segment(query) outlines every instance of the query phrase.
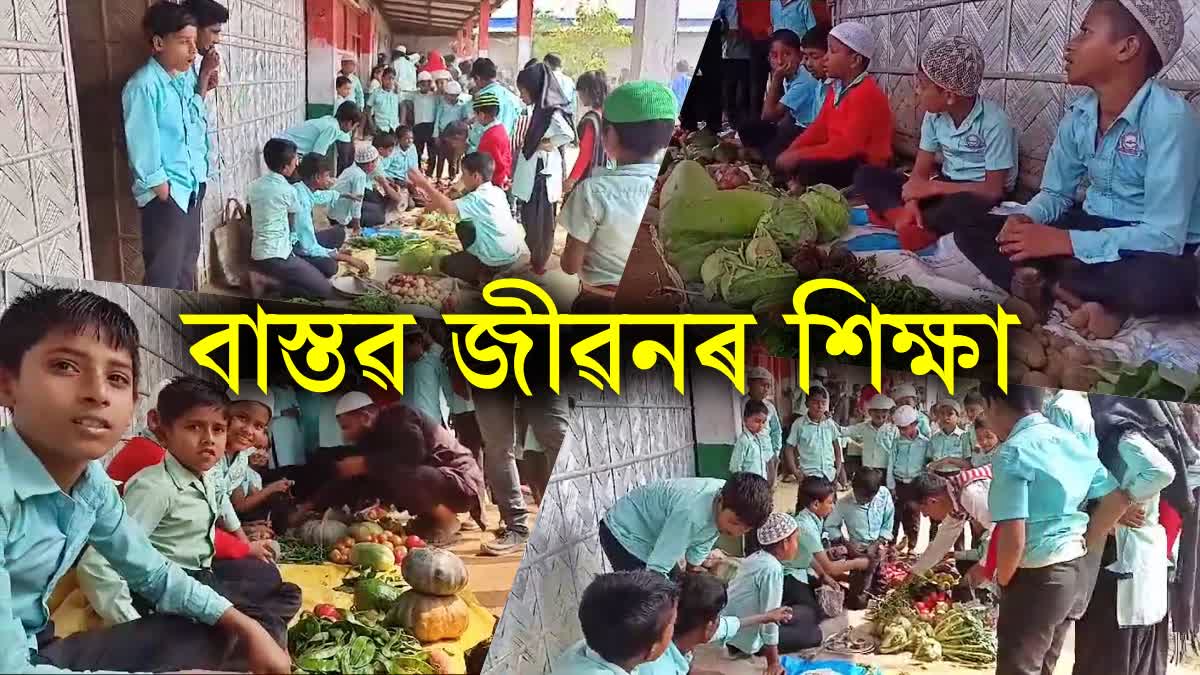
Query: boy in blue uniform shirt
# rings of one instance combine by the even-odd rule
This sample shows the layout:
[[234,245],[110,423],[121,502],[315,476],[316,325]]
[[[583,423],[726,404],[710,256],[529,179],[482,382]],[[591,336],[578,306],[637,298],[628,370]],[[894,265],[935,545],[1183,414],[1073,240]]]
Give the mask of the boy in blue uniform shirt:
[[364,193],[363,213],[362,220],[365,227],[376,227],[388,223],[388,213],[392,211],[404,212],[412,205],[413,199],[408,180],[408,171],[419,163],[413,143],[412,131],[402,125],[394,134],[380,134],[373,137],[372,144],[380,156],[370,177],[373,184]]
[[[1091,5],[1077,34],[1067,43],[1065,60],[1067,83],[1092,89],[1069,104],[1046,162],[1041,190],[1018,216],[987,218],[982,225],[956,232],[957,246],[991,281],[1031,306],[1034,314],[1043,315],[1056,298],[1076,313],[1072,321],[1088,339],[1113,338],[1128,316],[1187,314],[1196,310],[1197,260],[1194,254],[1200,241],[1200,143],[1200,123],[1187,100],[1153,78],[1175,57],[1184,39],[1184,16],[1177,0],[1099,0]],[[1085,179],[1089,187],[1081,209],[1073,208],[1077,191]]]
[[296,171],[300,180],[292,185],[295,193],[297,210],[294,216],[291,235],[292,250],[294,254],[316,267],[326,279],[331,278],[337,273],[339,262],[344,262],[364,274],[368,268],[364,262],[340,250],[346,238],[345,228],[329,227],[318,232],[313,221],[313,209],[318,205],[329,207],[340,197],[340,193],[331,189],[333,182],[329,167],[322,156],[314,153],[305,156]]
[[754,474],[738,473],[726,481],[704,478],[679,478],[652,482],[637,488],[623,496],[608,510],[599,526],[599,536],[606,558],[615,570],[648,569],[670,577],[683,559],[690,568],[698,568],[705,562],[720,534],[737,538],[762,525],[772,510],[772,494],[765,479]]
[[380,158],[380,153],[371,144],[361,143],[355,149],[355,163],[341,173],[333,188],[340,196],[328,213],[330,224],[348,229],[349,234],[356,236],[363,225],[363,203],[366,191],[373,182],[378,183],[382,180],[374,177],[376,166]]
[[365,93],[361,81],[356,72],[358,64],[354,59],[343,59],[341,66],[340,75],[339,79],[343,77],[350,81],[351,87],[350,96],[346,97],[356,103],[360,110],[365,106]]
[[337,107],[334,115],[312,119],[285,131],[279,137],[294,142],[301,157],[314,153],[323,157],[332,171],[338,175],[353,162],[353,134],[363,118],[359,107],[352,101],[345,101]]
[[731,473],[745,472],[761,476],[769,482],[771,478],[769,468],[771,462],[774,458],[769,432],[767,427],[769,412],[766,404],[762,401],[748,400],[743,408],[743,429],[736,440],[730,460],[729,469]]
[[353,85],[350,79],[340,75],[335,81],[335,97],[332,109],[336,112],[340,107],[342,103],[348,102],[357,103],[353,97],[354,93]]
[[836,422],[828,417],[829,395],[823,387],[815,385],[809,390],[806,402],[808,409],[806,415],[793,422],[784,451],[784,461],[788,472],[800,479],[807,476],[821,476],[832,482],[843,474],[842,464],[843,460],[839,439],[841,432]]
[[738,133],[746,147],[758,151],[766,162],[771,163],[815,120],[823,105],[829,84],[824,68],[824,56],[827,50],[828,30],[816,26],[801,36],[785,29],[777,30],[772,37],[770,51],[771,73],[768,81],[761,119],[743,124]]
[[768,481],[774,485],[778,472],[779,457],[783,447],[783,430],[782,421],[774,404],[770,399],[774,385],[774,377],[768,369],[761,367],[752,367],[747,372],[747,384],[748,388],[746,401],[754,400],[762,402],[766,407],[768,411],[766,430],[770,440],[771,458],[768,464]]
[[418,91],[406,97],[411,103],[413,111],[412,132],[414,136],[415,148],[418,158],[423,157],[428,149],[428,164],[426,168],[426,173],[432,173],[437,154],[437,149],[435,145],[435,126],[438,103],[441,99],[441,93],[435,90],[433,76],[429,71],[424,71],[418,74]]
[[798,492],[795,518],[798,528],[799,546],[797,555],[791,560],[784,562],[786,576],[784,580],[784,604],[788,606],[801,605],[812,609],[815,624],[824,618],[816,599],[813,586],[818,582],[841,589],[839,578],[849,573],[868,569],[869,561],[865,558],[850,560],[832,560],[826,549],[824,538],[824,524],[835,508],[836,489],[833,483],[821,476],[808,476],[801,481]]
[[892,421],[899,432],[891,436],[888,455],[887,486],[895,497],[908,549],[914,547],[919,533],[920,513],[912,507],[913,497],[912,484],[925,470],[929,454],[929,438],[921,433],[916,410],[908,405],[902,405],[893,412]]
[[550,671],[552,675],[631,675],[639,671],[638,666],[657,660],[665,653],[672,641],[679,597],[678,587],[671,581],[646,569],[603,574],[595,577],[585,590],[580,600],[579,617],[584,638],[563,653],[553,664]]
[[[1014,189],[1018,175],[1017,133],[1002,105],[979,95],[985,68],[983,51],[970,39],[953,35],[933,42],[922,54],[916,80],[921,109],[926,111],[921,129],[919,150],[910,179],[886,167],[861,167],[855,178],[856,189],[865,197],[870,208],[900,235],[901,246],[909,250],[920,250],[932,244],[941,235],[950,233],[961,223],[971,226]],[[941,167],[935,165],[938,153],[943,159]]]
[[840,498],[825,523],[825,531],[829,538],[831,556],[846,561],[865,559],[868,566],[865,571],[852,571],[849,578],[850,586],[846,599],[847,606],[852,609],[866,608],[874,576],[875,566],[882,557],[883,548],[893,542],[895,527],[895,505],[890,491],[882,485],[884,478],[882,471],[875,469],[861,469],[852,480],[852,493]]
[[208,168],[206,108],[191,68],[197,52],[197,22],[182,6],[172,3],[157,3],[146,10],[143,25],[151,40],[153,57],[129,79],[122,92],[125,131],[133,193],[140,211],[145,285],[193,291],[201,238],[200,209],[204,196]]
[[374,133],[393,133],[401,124],[401,102],[403,94],[396,91],[396,73],[394,69],[388,68],[383,71],[381,82],[382,86],[370,94],[367,103],[367,117],[371,120]]
[[614,163],[614,169],[596,167],[588,177],[576,184],[568,197],[560,219],[569,234],[560,261],[561,269],[568,274],[578,274],[582,290],[574,308],[576,313],[602,313],[609,310],[622,276],[658,173],[657,155],[670,143],[676,117],[674,96],[666,86],[652,81],[635,81],[618,87],[605,99],[603,111],[603,142],[607,153]]
[[468,193],[456,200],[451,200],[436,188],[429,179],[414,167],[410,172],[410,182],[430,196],[430,209],[459,218],[455,231],[464,250],[446,256],[441,263],[441,271],[450,276],[475,284],[482,285],[528,260],[528,250],[522,229],[513,216],[504,192],[492,183],[494,164],[491,156],[483,153],[470,153],[463,160],[462,182]]
[[[478,97],[483,94],[492,93],[499,99],[499,112],[496,119],[505,127],[509,139],[514,138],[517,120],[524,105],[517,94],[497,82],[498,73],[495,63],[487,58],[479,58],[472,65],[471,76],[476,87],[471,95]],[[485,130],[482,124],[475,123],[470,130],[468,140],[468,151],[475,151]]]
[[775,30],[789,30],[798,35],[803,35],[818,24],[812,11],[810,0],[770,0],[772,25]]
[[[729,640],[743,628],[752,628],[791,620],[790,608],[779,607],[779,597],[769,611],[761,609],[752,610],[755,614],[741,618],[735,615],[723,615],[730,599],[723,581],[707,572],[693,572],[682,575],[679,584],[679,600],[672,641],[663,655],[653,662],[643,664],[637,668],[638,675],[687,675],[691,670],[693,650],[703,644],[722,644]],[[791,523],[791,530],[794,535],[794,522],[785,514],[777,514]],[[782,588],[782,573],[780,569],[780,596]],[[769,606],[769,599],[762,607]]]
[[[290,658],[262,626],[158,553],[143,532],[127,515],[118,491],[97,460],[109,452],[132,421],[137,395],[139,341],[137,327],[122,308],[91,293],[60,289],[43,289],[22,295],[0,317],[0,403],[11,412],[12,424],[0,432],[0,645],[0,672],[83,670],[156,671],[174,669],[239,669],[227,665],[226,655],[233,639],[246,659],[239,667],[261,673],[287,672],[291,667]],[[90,544],[100,552],[137,593],[155,604],[160,613],[131,623],[55,639],[46,603],[81,551]]]
[[[167,451],[164,461],[138,472],[126,483],[123,496],[128,517],[145,531],[155,549],[196,579],[218,591],[237,607],[260,622],[281,645],[286,641],[286,625],[300,608],[300,588],[283,581],[268,552],[259,546],[251,556],[235,560],[214,560],[216,526],[249,543],[230,498],[233,481],[243,482],[249,464],[241,464],[237,476],[226,470],[230,404],[224,393],[205,381],[178,377],[160,393],[156,408],[159,420],[158,433]],[[134,621],[154,610],[138,597],[133,597],[127,584],[98,550],[93,548],[85,553],[78,566],[79,582],[94,609],[109,625]]]
[[[999,620],[997,670],[999,675],[1053,672],[1067,629],[1084,613],[1094,584],[1105,538],[1134,501],[1117,484],[1096,456],[1073,435],[1055,426],[1041,413],[1043,390],[1011,383],[1006,394],[996,384],[984,383],[981,387],[988,422],[1002,441],[992,465],[993,478],[989,492],[989,509],[995,525],[996,555],[996,578],[1002,590]],[[1085,502],[1099,500],[1090,515],[1081,507]]]

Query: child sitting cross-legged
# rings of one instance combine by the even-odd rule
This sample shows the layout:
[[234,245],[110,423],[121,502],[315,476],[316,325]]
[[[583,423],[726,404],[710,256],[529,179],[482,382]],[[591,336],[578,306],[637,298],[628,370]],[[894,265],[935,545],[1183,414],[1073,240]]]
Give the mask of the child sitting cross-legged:
[[[229,399],[209,383],[192,378],[177,378],[160,393],[157,406],[160,433],[168,454],[161,463],[142,470],[131,479],[123,492],[128,518],[145,532],[154,548],[197,580],[215,590],[262,625],[280,645],[285,644],[287,624],[300,608],[300,588],[283,582],[268,553],[235,560],[214,560],[216,525],[244,540],[240,521],[228,497],[225,471],[218,467],[226,452],[229,417]],[[155,605],[133,591],[101,551],[94,548],[85,553],[77,569],[79,583],[94,610],[109,624],[128,623],[154,611]]]
[[[791,609],[783,607],[777,607],[740,618],[736,616],[723,616],[729,597],[725,584],[715,576],[704,572],[691,572],[681,576],[679,583],[679,603],[675,621],[673,640],[663,655],[653,662],[644,664],[637,669],[638,675],[686,675],[692,671],[692,651],[700,645],[724,643],[744,628],[750,628],[790,621]],[[786,514],[778,514],[790,521]]]
[[374,137],[372,143],[380,156],[370,177],[373,182],[364,193],[362,223],[368,227],[376,227],[388,222],[388,211],[405,211],[412,205],[414,196],[410,191],[407,172],[413,167],[419,165],[411,131],[408,127],[401,126],[392,134],[379,134]]
[[[1047,158],[1040,191],[1018,215],[986,217],[978,226],[957,229],[954,241],[965,256],[996,285],[1028,304],[1034,316],[1045,316],[1054,300],[1062,301],[1074,312],[1070,322],[1088,339],[1112,338],[1129,316],[1182,315],[1195,312],[1198,265],[1195,253],[1200,241],[1200,123],[1187,100],[1155,77],[1175,58],[1185,40],[1185,18],[1178,0],[1097,0],[1090,5],[1078,31],[1065,46],[1066,83],[1089,90],[1069,103]],[[1076,205],[1077,191],[1086,184],[1086,197]]]
[[[726,615],[767,613],[785,604],[786,563],[794,559],[801,550],[796,519],[784,513],[773,513],[755,535],[763,548],[746,558],[729,586],[729,603],[722,612]],[[740,626],[736,634],[726,641],[730,654],[736,656],[763,655],[767,661],[767,672],[773,675],[780,673],[780,653],[808,648],[820,644],[819,613],[814,602],[811,606],[786,607],[774,617],[775,621]]]
[[864,571],[852,571],[849,576],[850,586],[846,604],[852,609],[865,609],[874,574],[874,570],[883,552],[883,548],[893,540],[895,508],[891,493],[883,484],[883,471],[865,467],[857,473],[852,481],[852,493],[839,499],[832,512],[825,522],[825,530],[830,540],[830,557],[838,549],[844,550],[843,560],[868,559],[868,568]]
[[604,675],[640,673],[639,666],[658,660],[672,643],[679,593],[675,583],[661,575],[647,570],[636,570],[597,575],[584,591],[579,606],[579,618],[584,638],[561,655],[551,668],[551,675]]
[[232,395],[229,410],[229,425],[224,462],[230,501],[241,519],[269,522],[269,533],[281,533],[287,530],[291,504],[287,494],[293,483],[287,479],[278,479],[264,486],[257,468],[265,468],[265,462],[256,467],[256,457],[265,457],[267,442],[266,431],[272,419],[275,401],[271,393],[263,394],[253,382],[243,382],[240,387],[241,395]]
[[[293,184],[297,205],[291,236],[293,253],[316,269],[326,279],[332,278],[338,271],[338,262],[344,262],[363,274],[367,271],[367,265],[362,261],[340,250],[346,239],[346,230],[341,227],[330,227],[317,232],[313,216],[314,208],[319,205],[329,206],[340,198],[340,193],[331,189],[333,181],[329,166],[320,156],[314,153],[304,156],[296,172],[301,180]],[[315,277],[311,283],[316,284]]]
[[[936,241],[939,236],[952,233],[959,224],[970,227],[1014,189],[1018,175],[1017,133],[1002,105],[979,95],[985,68],[983,51],[971,40],[957,35],[934,41],[922,54],[916,80],[920,108],[925,111],[916,161],[909,179],[886,167],[864,166],[855,176],[855,188],[865,198],[874,215],[898,232],[901,245],[908,250],[921,250]],[[940,168],[936,165],[936,154],[943,156]]]

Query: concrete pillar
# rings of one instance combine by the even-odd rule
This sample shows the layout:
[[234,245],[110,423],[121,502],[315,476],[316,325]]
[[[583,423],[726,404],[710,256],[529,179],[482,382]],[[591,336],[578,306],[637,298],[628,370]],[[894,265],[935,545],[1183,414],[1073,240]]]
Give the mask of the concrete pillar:
[[631,73],[632,79],[647,79],[668,83],[674,70],[677,37],[676,33],[679,12],[680,0],[635,0],[635,14],[632,47],[633,51]]
[[491,0],[481,0],[478,33],[478,39],[477,58],[486,58],[489,54],[489,37],[491,9]]
[[518,34],[518,41],[517,62],[513,72],[519,72],[532,57],[533,0],[518,0],[517,30]]
[[335,0],[306,0],[307,68],[307,106],[306,113],[309,118],[329,114],[336,94],[333,84],[335,75],[340,67],[336,46],[335,31]]

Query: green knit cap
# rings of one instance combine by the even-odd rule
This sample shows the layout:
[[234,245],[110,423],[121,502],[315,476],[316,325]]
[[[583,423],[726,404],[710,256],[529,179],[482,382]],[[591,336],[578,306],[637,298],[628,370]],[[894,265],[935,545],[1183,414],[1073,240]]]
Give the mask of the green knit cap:
[[473,110],[477,110],[483,107],[499,107],[500,103],[498,96],[494,93],[490,92],[487,92],[476,95],[473,101]]
[[641,80],[624,84],[615,89],[606,99],[603,109],[603,117],[607,122],[619,124],[653,121],[674,121],[677,116],[677,103],[674,93],[662,83],[646,80]]

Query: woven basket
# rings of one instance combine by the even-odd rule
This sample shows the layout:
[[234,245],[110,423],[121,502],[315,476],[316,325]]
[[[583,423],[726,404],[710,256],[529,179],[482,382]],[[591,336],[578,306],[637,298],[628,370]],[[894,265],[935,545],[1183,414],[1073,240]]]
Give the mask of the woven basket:
[[845,611],[844,603],[845,599],[845,592],[840,586],[836,587],[821,585],[815,589],[815,594],[818,604],[824,615],[828,618],[836,618],[842,616]]

